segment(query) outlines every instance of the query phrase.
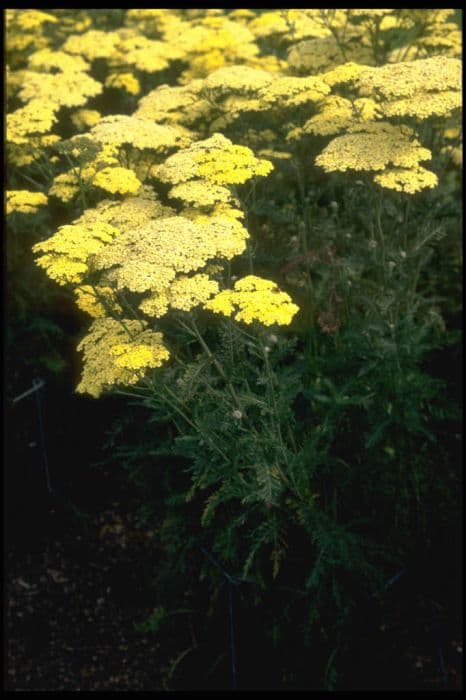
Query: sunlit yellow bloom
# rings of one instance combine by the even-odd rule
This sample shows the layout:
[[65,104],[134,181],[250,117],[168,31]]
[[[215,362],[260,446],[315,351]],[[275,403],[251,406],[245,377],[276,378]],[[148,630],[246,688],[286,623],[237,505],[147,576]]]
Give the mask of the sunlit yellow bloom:
[[28,214],[33,214],[37,212],[40,207],[46,205],[48,201],[47,196],[40,192],[33,192],[25,190],[8,190],[6,193],[6,211],[7,215],[17,212]]
[[257,321],[267,326],[275,324],[288,326],[299,309],[291,300],[288,294],[282,292],[274,282],[250,274],[236,282],[233,290],[224,290],[204,305],[206,309],[228,316],[234,315],[235,320],[250,324]]
[[114,386],[129,386],[135,384],[145,376],[148,370],[161,366],[169,357],[169,352],[163,343],[163,337],[161,333],[148,330],[146,322],[130,320],[117,321],[112,318],[97,318],[91,325],[89,332],[79,344],[78,349],[83,353],[84,365],[82,377],[77,389],[77,393],[86,393],[96,398]]
[[129,194],[136,194],[141,187],[141,183],[138,179],[133,171],[126,168],[118,167],[107,167],[97,172],[93,180],[93,184],[113,194],[117,193],[122,195]]

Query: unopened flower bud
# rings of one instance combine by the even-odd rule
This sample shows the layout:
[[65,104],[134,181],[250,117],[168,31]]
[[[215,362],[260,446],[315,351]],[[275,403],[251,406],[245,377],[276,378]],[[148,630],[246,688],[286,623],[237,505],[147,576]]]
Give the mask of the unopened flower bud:
[[269,342],[273,344],[276,344],[278,341],[278,339],[276,335],[273,334],[269,336]]
[[232,414],[233,416],[236,420],[240,420],[242,417],[242,412],[236,409],[237,410],[234,410]]

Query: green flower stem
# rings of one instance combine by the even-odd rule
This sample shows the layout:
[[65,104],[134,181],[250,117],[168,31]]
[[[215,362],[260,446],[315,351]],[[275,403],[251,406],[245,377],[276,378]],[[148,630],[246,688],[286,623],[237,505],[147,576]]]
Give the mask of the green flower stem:
[[284,459],[286,465],[289,465],[281,431],[276,398],[273,380],[274,379],[267,354],[261,340],[261,346],[264,359],[264,363],[266,368],[273,408],[273,414],[275,418],[276,428],[276,432],[279,439],[280,446]]
[[278,438],[284,462],[290,475],[291,483],[277,462],[275,465],[284,483],[299,497],[299,494],[290,465],[284,443],[281,429],[277,403],[273,380],[274,379],[272,370],[269,362],[268,355],[261,341],[260,342],[268,377],[270,392],[272,398],[273,412],[275,420],[275,431]]
[[143,328],[145,328],[144,327],[137,311],[128,300],[126,296],[126,295],[121,292],[120,292],[122,300],[126,307],[130,310],[133,315],[135,320],[139,320],[140,321]]
[[161,390],[160,386],[157,386],[153,378],[147,377],[145,380],[146,384],[153,396],[158,397],[163,402],[164,402],[179,414],[186,422],[189,425],[204,438],[209,441],[216,450],[229,462],[228,458],[225,454],[200,428],[197,424],[192,421],[189,417],[177,404],[179,401],[178,397],[165,385],[165,390],[173,397],[173,401],[166,396]]
[[78,183],[79,191],[79,197],[81,205],[84,211],[88,206],[84,187],[84,183],[81,177],[82,168],[82,164],[75,165],[71,159],[68,153],[65,152],[64,155],[73,170],[79,169],[76,175]]
[[23,172],[22,177],[30,182],[40,189],[40,191],[42,191],[43,185],[39,183],[34,179],[24,173]]
[[293,160],[293,164],[296,171],[298,189],[301,201],[303,228],[299,231],[300,249],[301,253],[305,256],[305,264],[306,274],[305,283],[309,301],[306,327],[309,329],[308,336],[309,345],[312,356],[317,355],[316,346],[316,341],[313,322],[315,313],[315,291],[311,273],[311,268],[308,254],[309,252],[308,239],[310,235],[309,214],[309,206],[306,197],[304,175],[302,165],[299,160]]
[[176,403],[178,401],[178,397],[165,385],[165,390],[175,399],[172,401],[160,391],[156,392],[155,388],[153,385],[154,393],[159,395],[162,400],[170,406],[200,435],[225,459],[226,463],[230,463],[230,459],[222,449],[218,446],[216,442],[209,437],[196,423],[192,421],[186,413],[180,409]]
[[239,399],[231,383],[226,374],[222,365],[218,361],[211,351],[198,329],[194,319],[191,319],[191,329],[182,322],[180,322],[184,328],[191,332],[196,338],[224,381],[233,399],[236,406],[241,412],[246,419],[246,415]]
[[[347,58],[344,43],[338,32],[333,25],[331,20],[326,17],[325,10],[321,12],[321,17],[323,22],[326,27],[331,33],[334,38],[338,48],[340,51],[344,62],[346,63],[348,59]],[[346,31],[346,25],[348,22],[348,17],[347,17],[345,26],[343,31]],[[332,11],[335,12],[335,10]]]

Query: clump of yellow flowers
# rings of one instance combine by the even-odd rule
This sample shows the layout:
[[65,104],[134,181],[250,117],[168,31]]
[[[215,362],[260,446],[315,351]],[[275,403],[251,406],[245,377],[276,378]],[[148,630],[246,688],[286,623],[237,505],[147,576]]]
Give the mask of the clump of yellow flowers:
[[6,211],[7,215],[17,212],[25,214],[35,214],[39,209],[41,207],[47,204],[48,201],[47,196],[40,192],[33,192],[26,190],[10,190],[6,192]]
[[[17,169],[50,168],[52,147],[61,155],[43,193],[12,189],[7,195],[7,212],[34,213],[49,202],[74,207],[73,220],[33,247],[39,264],[56,283],[72,288],[79,308],[97,320],[117,321],[123,314],[154,323],[168,314],[204,309],[223,314],[238,322],[289,325],[299,308],[273,282],[250,273],[227,290],[226,264],[247,251],[249,238],[247,208],[255,196],[255,184],[287,163],[292,167],[307,156],[307,143],[312,144],[308,165],[343,177],[364,173],[379,187],[409,195],[438,185],[438,174],[427,167],[434,151],[424,143],[419,126],[443,118],[454,128],[461,105],[460,36],[450,10],[266,10],[135,10],[125,10],[120,23],[107,31],[84,10],[74,24],[64,11],[7,10],[7,84],[8,90],[7,139],[10,161]],[[126,336],[105,360],[128,372],[131,356],[139,374],[152,367],[147,348],[141,349],[139,364]],[[105,105],[106,97],[116,95],[124,109],[110,113]],[[459,139],[440,152],[458,152]],[[113,384],[124,383],[128,375],[118,373]],[[393,32],[400,36],[396,47],[391,44]],[[111,380],[99,384],[102,391],[112,385]]]
[[77,347],[84,354],[84,369],[81,381],[77,388],[78,393],[86,393],[96,398],[105,390],[115,385],[127,386],[135,384],[144,377],[148,369],[159,367],[169,358],[169,352],[163,343],[163,337],[161,333],[149,330],[146,323],[128,319],[116,320],[112,318],[97,318],[93,323],[88,334]]
[[256,321],[267,326],[275,324],[288,326],[299,309],[292,301],[288,294],[280,290],[274,282],[253,275],[249,275],[235,282],[233,290],[224,290],[204,305],[206,309],[228,316],[234,315],[235,320],[250,324]]

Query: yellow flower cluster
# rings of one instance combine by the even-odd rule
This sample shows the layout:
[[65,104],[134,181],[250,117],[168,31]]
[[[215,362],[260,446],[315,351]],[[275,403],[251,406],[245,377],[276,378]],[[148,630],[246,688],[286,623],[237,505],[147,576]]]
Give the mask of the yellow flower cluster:
[[27,214],[34,214],[38,212],[39,207],[46,205],[48,201],[47,196],[40,192],[33,192],[25,190],[8,190],[6,193],[6,214],[8,215],[17,212]]
[[175,279],[169,287],[161,292],[152,294],[143,300],[139,307],[145,314],[151,317],[161,317],[167,312],[169,307],[181,310],[188,311],[205,302],[220,290],[217,282],[204,273],[200,273],[192,276],[181,275]]
[[352,170],[361,171],[379,171],[390,165],[404,168],[417,167],[420,161],[427,160],[431,157],[431,153],[428,149],[421,147],[419,141],[413,137],[413,131],[406,126],[396,126],[386,122],[375,122],[357,127],[351,127],[351,132],[333,139],[316,159],[316,164],[324,168],[327,172]]
[[[224,292],[212,276],[222,262],[244,252],[248,235],[234,186],[272,173],[270,157],[287,169],[300,149],[295,140],[307,135],[332,138],[314,162],[327,172],[369,172],[378,185],[409,194],[437,185],[437,176],[419,165],[432,155],[417,139],[412,122],[453,113],[452,125],[461,105],[461,71],[458,56],[458,27],[452,20],[452,10],[398,10],[280,9],[276,10],[127,9],[111,31],[105,31],[95,13],[63,10],[7,10],[7,86],[13,111],[6,116],[10,163],[28,166],[60,137],[50,132],[57,127],[68,138],[70,125],[75,135],[58,146],[60,170],[47,193],[66,203],[81,195],[75,206],[91,205],[76,220],[33,248],[40,266],[61,285],[72,284],[78,307],[96,319],[89,335],[81,344],[86,364],[80,390],[96,396],[113,385],[134,383],[169,357],[160,335],[135,321],[114,321],[130,304],[152,319],[163,316],[170,308],[186,312],[200,305],[246,323],[289,324],[299,309],[274,282],[249,275]],[[46,195],[15,190],[7,193],[7,211],[34,212],[47,201]],[[126,114],[100,115],[111,92],[92,102],[105,88],[124,92],[118,98]],[[130,113],[135,96],[155,85]],[[402,45],[394,47],[394,29]],[[174,85],[161,85],[168,74]],[[290,147],[282,140],[287,131]]]
[[306,75],[330,71],[334,69],[338,70],[339,65],[346,61],[355,64],[374,65],[374,58],[372,48],[367,45],[364,32],[352,30],[345,33],[346,37],[344,55],[342,53],[340,44],[335,35],[309,39],[299,42],[290,47],[287,58],[288,64],[294,71]]
[[153,220],[175,215],[175,210],[162,204],[153,189],[143,185],[139,190],[137,196],[129,196],[119,201],[103,200],[94,208],[86,209],[80,217],[74,221],[75,224],[90,226],[100,222],[107,223],[126,233],[134,229],[143,228]]
[[237,95],[253,97],[257,95],[258,91],[268,85],[274,80],[274,76],[267,71],[251,67],[250,65],[234,65],[220,68],[210,73],[203,81],[199,81],[198,91],[204,92],[217,101],[222,97],[229,95]]
[[112,64],[130,66],[145,73],[155,73],[163,70],[169,67],[171,61],[182,58],[182,53],[175,42],[171,44],[163,41],[152,40],[137,33],[120,33],[121,39],[112,57]]
[[84,367],[82,377],[77,389],[77,393],[86,393],[96,398],[115,385],[126,386],[135,384],[143,378],[149,369],[161,366],[169,357],[169,352],[163,343],[163,337],[161,333],[148,330],[145,322],[130,320],[117,321],[112,318],[105,317],[96,319],[92,324],[89,332],[78,345],[78,350],[82,351],[84,358]]
[[213,184],[207,180],[198,179],[178,184],[169,191],[169,196],[174,199],[179,199],[186,203],[201,206],[212,206],[219,202],[228,202],[232,200],[232,195],[229,189],[225,187]]
[[33,251],[37,253],[45,253],[36,260],[38,265],[46,270],[48,276],[61,285],[78,284],[82,282],[88,270],[88,260],[121,233],[118,229],[104,222],[96,222],[90,225],[79,224],[62,226],[52,237],[45,241],[33,245]]
[[52,73],[29,71],[24,71],[24,85],[18,94],[23,101],[36,100],[51,105],[55,105],[57,110],[60,106],[69,107],[82,106],[92,97],[102,92],[102,84],[91,77],[85,72],[72,69],[62,72]]
[[[79,56],[73,56],[63,51],[47,48],[35,52],[30,55],[28,59],[28,67],[30,71],[37,71],[45,73],[65,74],[66,73],[81,73],[89,69],[89,63]],[[27,71],[22,73],[23,79],[28,76]]]
[[71,121],[78,131],[85,131],[95,125],[101,118],[101,114],[96,110],[83,109],[79,109],[74,112],[71,116]]
[[259,54],[259,49],[251,32],[246,25],[231,20],[225,15],[221,14],[217,16],[207,16],[180,22],[174,22],[164,28],[164,44],[175,46],[182,52],[182,60],[188,62],[189,68],[181,75],[181,82],[187,83],[191,80],[204,77],[216,69],[226,65],[249,63]]
[[96,30],[90,30],[84,33],[69,36],[63,45],[63,50],[70,54],[83,56],[90,61],[98,59],[108,59],[113,53],[120,40],[120,35],[116,32]]
[[375,96],[380,103],[381,109],[386,116],[413,116],[421,120],[434,115],[444,115],[461,106],[461,86],[462,68],[460,60],[439,55],[421,60],[402,62],[363,70],[354,82],[363,96]]
[[105,82],[105,87],[122,90],[131,95],[139,95],[141,88],[140,83],[136,77],[132,73],[126,72],[120,73],[113,73],[108,76]]
[[123,195],[130,194],[136,194],[141,187],[141,183],[138,179],[133,171],[126,168],[118,167],[107,167],[98,171],[93,179],[93,184],[110,193]]
[[243,251],[248,233],[237,220],[218,217],[207,217],[206,223],[198,223],[181,216],[173,216],[152,221],[139,228],[132,228],[118,236],[113,242],[98,252],[93,261],[96,269],[105,270],[115,267],[114,275],[118,288],[126,288],[134,292],[164,292],[179,273],[185,273],[201,269],[210,259],[218,257],[231,257]]
[[310,102],[317,102],[330,92],[330,88],[327,83],[318,77],[278,77],[265,86],[258,90],[258,96],[259,100],[264,102],[269,108],[277,108],[281,110],[291,107],[295,107],[306,104]]
[[426,188],[434,188],[438,183],[438,177],[433,173],[420,166],[413,168],[390,168],[379,174],[374,177],[374,181],[386,188],[395,190],[411,194]]
[[169,123],[191,126],[199,120],[207,117],[211,110],[211,104],[199,95],[199,85],[204,81],[194,81],[186,86],[177,86],[161,85],[149,92],[139,100],[138,107],[132,116],[155,121],[160,124]]
[[165,150],[182,147],[191,141],[185,132],[178,127],[158,124],[151,120],[133,116],[121,115],[113,115],[102,118],[90,131],[88,136],[95,141],[117,147],[128,144],[138,149]]
[[288,294],[282,292],[274,282],[250,274],[236,282],[233,290],[224,290],[205,304],[205,308],[216,313],[220,313],[226,316],[230,316],[234,313],[235,320],[250,324],[257,321],[267,326],[275,324],[282,325],[289,325],[295,314],[299,311],[299,307],[292,302]]
[[7,115],[6,126],[6,136],[8,144],[28,144],[30,140],[31,136],[46,134],[48,133],[57,119],[56,114],[56,107],[52,104],[48,104],[41,100],[32,100],[26,105]]
[[175,184],[186,182],[195,178],[204,179],[215,185],[241,184],[256,176],[264,176],[270,173],[273,168],[273,164],[266,160],[256,158],[251,150],[247,147],[235,145],[228,139],[221,134],[215,133],[211,138],[199,141],[167,158],[163,165],[157,169],[157,175],[161,180]]
[[57,18],[51,14],[37,10],[6,9],[5,13],[6,25],[6,51],[8,62],[14,67],[24,61],[26,51],[31,49],[40,49],[46,47],[49,41],[44,32],[44,27],[57,23]]
[[255,36],[261,39],[272,38],[278,39],[280,43],[300,40],[311,37],[325,37],[330,34],[330,30],[325,26],[320,10],[305,10],[292,9],[288,10],[277,10],[267,11],[252,19],[248,26]]
[[[353,101],[346,98],[335,95],[330,95],[322,100],[319,104],[319,112],[305,123],[302,129],[298,129],[299,133],[309,133],[321,135],[332,135],[347,130],[353,125],[358,122],[372,121],[378,114],[378,107],[377,103],[369,98],[360,98]],[[294,132],[290,132],[290,137],[293,133]]]
[[83,186],[88,189],[97,187],[111,194],[128,195],[137,194],[142,184],[133,169],[120,166],[117,147],[109,144],[98,144],[96,148],[90,150],[88,154],[83,153],[79,148],[73,149],[72,154],[81,159],[81,165],[74,166],[69,170],[56,176],[49,190],[49,194],[54,196],[64,202],[69,202],[75,197]]

